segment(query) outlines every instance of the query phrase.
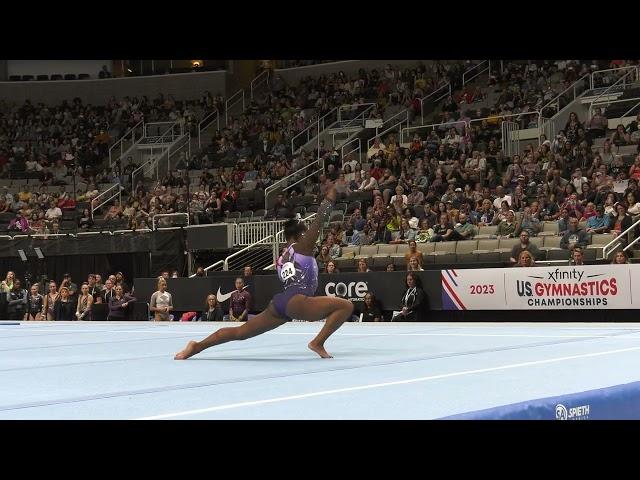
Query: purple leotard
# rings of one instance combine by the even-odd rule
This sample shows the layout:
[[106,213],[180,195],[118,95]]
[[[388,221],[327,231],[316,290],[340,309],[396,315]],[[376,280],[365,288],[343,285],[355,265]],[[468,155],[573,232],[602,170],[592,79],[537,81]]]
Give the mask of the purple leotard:
[[313,296],[317,290],[318,282],[318,268],[315,258],[312,256],[303,255],[294,251],[292,243],[278,259],[277,264],[277,274],[284,287],[284,292],[275,295],[273,299],[273,303],[277,313],[282,317],[290,320],[291,319],[286,312],[286,308],[289,301],[294,295],[300,294],[308,296]]

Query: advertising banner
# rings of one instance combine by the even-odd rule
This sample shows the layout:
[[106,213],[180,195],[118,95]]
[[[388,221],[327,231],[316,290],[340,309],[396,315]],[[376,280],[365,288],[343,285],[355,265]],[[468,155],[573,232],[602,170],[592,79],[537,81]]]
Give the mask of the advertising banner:
[[640,285],[640,265],[627,265],[603,265],[515,268],[472,270],[445,270],[441,271],[443,310],[502,310],[557,309],[625,309],[640,308],[640,295],[633,304],[632,285]]

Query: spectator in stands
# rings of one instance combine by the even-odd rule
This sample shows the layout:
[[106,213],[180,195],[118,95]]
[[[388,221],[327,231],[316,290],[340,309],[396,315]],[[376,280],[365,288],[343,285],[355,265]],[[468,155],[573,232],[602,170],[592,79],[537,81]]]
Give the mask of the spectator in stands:
[[458,219],[458,223],[455,225],[453,233],[451,236],[451,240],[464,240],[473,238],[477,233],[477,229],[472,223],[468,221],[468,216],[464,213],[459,213]]
[[170,314],[169,312],[173,310],[172,295],[166,291],[167,285],[167,280],[161,277],[158,281],[158,290],[152,294],[150,301],[150,310],[154,315],[154,321],[170,321]]
[[510,207],[513,200],[511,196],[506,194],[503,187],[500,185],[496,187],[496,197],[493,202],[494,209],[500,209],[503,201],[507,202]]
[[342,249],[340,245],[337,241],[332,233],[330,233],[327,238],[327,245],[329,252],[330,257],[334,260],[340,257],[342,253]]
[[8,294],[8,316],[9,320],[23,320],[27,310],[28,295],[26,290],[22,288],[20,280],[17,277],[13,283],[13,287]]
[[542,229],[542,225],[538,218],[534,217],[531,212],[531,208],[527,206],[523,210],[522,215],[520,219],[517,223],[515,235],[519,235],[520,233],[524,231],[528,232],[530,236],[536,236]]
[[407,264],[407,271],[423,271],[422,267],[418,261],[417,257],[414,256],[409,258],[409,262]]
[[417,244],[415,240],[413,240],[408,243],[409,248],[407,252],[404,257],[407,267],[410,263],[411,258],[416,258],[420,267],[424,264],[424,260],[423,255],[421,251],[417,250]]
[[631,139],[629,134],[625,130],[623,125],[619,124],[616,128],[616,131],[612,135],[610,139],[612,144],[619,147],[624,146],[631,144]]
[[531,253],[527,250],[524,250],[519,254],[518,261],[514,266],[519,267],[531,267],[535,266],[535,262],[534,258]]
[[619,202],[615,204],[615,210],[616,214],[612,214],[609,222],[611,233],[615,236],[619,236],[623,231],[627,230],[631,226],[633,222],[631,216],[627,212],[626,204]]
[[54,201],[51,201],[49,205],[49,209],[46,211],[45,216],[46,220],[51,221],[59,219],[62,215],[62,211],[61,210],[56,204]]
[[92,296],[89,292],[89,286],[87,283],[83,283],[81,287],[81,293],[78,297],[77,305],[75,314],[78,321],[87,320],[91,320],[91,307],[94,301]]
[[452,239],[453,230],[453,226],[449,218],[449,216],[446,212],[440,214],[440,222],[433,227],[434,234],[431,238],[431,242],[448,241]]
[[595,208],[596,214],[595,216],[592,216],[587,219],[586,228],[586,233],[598,233],[596,234],[605,233],[609,228],[610,216],[604,214],[604,208],[601,204]]
[[174,269],[175,270],[172,270],[171,274],[171,278],[179,278],[179,274],[178,270]]
[[524,229],[519,236],[520,240],[519,244],[513,246],[512,249],[510,260],[512,263],[516,263],[520,257],[520,253],[524,251],[529,251],[535,260],[541,258],[541,253],[535,244],[530,243],[529,233]]
[[632,166],[629,168],[628,177],[635,180],[640,180],[640,155],[637,155]]
[[195,275],[197,277],[205,277],[206,275],[206,273],[203,267],[202,266],[198,266],[196,270]]
[[608,121],[607,117],[602,114],[601,108],[596,108],[594,114],[591,119],[587,124],[588,129],[587,131],[587,135],[590,140],[597,138],[603,137],[605,135],[608,128]]
[[161,277],[162,277],[166,280],[168,280],[170,278],[170,274],[169,270],[163,270],[161,273]]
[[61,286],[60,290],[60,294],[54,305],[54,320],[59,321],[72,321],[76,319],[75,317],[76,305],[70,294],[69,288],[65,286]]
[[221,306],[218,304],[216,296],[213,294],[209,294],[207,297],[205,309],[202,313],[198,319],[198,321],[224,321],[224,315]]
[[130,304],[137,301],[136,298],[126,294],[121,284],[120,284],[115,287],[114,295],[110,297],[108,305],[109,311],[107,320],[112,321],[121,321],[128,320],[128,315]]
[[395,266],[393,263],[389,263],[386,268],[386,271],[389,272],[396,271]]
[[585,230],[579,227],[579,220],[572,216],[569,220],[569,227],[563,236],[560,243],[560,247],[571,251],[577,247],[582,248],[586,247],[589,242],[589,234],[587,234]]
[[339,268],[338,270],[334,262],[335,261],[330,260],[332,261],[327,262],[323,273],[332,274],[336,273],[340,273]]
[[78,219],[78,227],[83,230],[85,230],[92,227],[93,225],[93,221],[92,219],[88,208],[85,208],[82,213],[82,214]]
[[499,238],[510,238],[515,236],[516,229],[515,214],[513,210],[509,210],[506,214],[506,218],[503,219],[498,225],[496,232],[496,236]]
[[360,315],[361,321],[366,322],[379,322],[384,320],[381,308],[378,301],[373,293],[369,291],[365,295],[364,300],[362,304]]
[[361,258],[358,261],[357,273],[364,273],[369,272],[371,271],[368,266],[365,258]]
[[360,218],[355,221],[354,230],[351,240],[349,244],[354,246],[363,245],[367,245],[367,236],[364,231],[367,223],[363,218]]
[[22,211],[18,211],[16,214],[16,217],[11,220],[8,226],[8,230],[16,230],[22,232],[28,232],[30,229],[28,220],[24,216]]
[[253,270],[251,265],[245,265],[243,271],[243,277],[245,278],[252,277],[253,275]]
[[577,247],[575,248],[574,248],[571,254],[570,265],[579,266],[583,266],[584,264],[584,254],[581,248]]
[[321,247],[320,253],[316,256],[316,260],[318,267],[320,271],[324,271],[325,269],[326,264],[332,260],[331,256],[329,254],[329,248],[326,244]]
[[613,259],[611,263],[614,264],[630,264],[629,259],[626,253],[622,250],[618,250],[615,254]]
[[[640,214],[640,202],[636,202],[636,195],[633,191],[629,191],[625,196],[626,203],[627,207],[627,213],[630,215],[635,216]],[[640,159],[640,157],[637,158]]]
[[409,272],[406,277],[406,289],[401,299],[401,304],[402,308],[399,314],[393,317],[392,321],[424,321],[424,312],[426,305],[426,295],[422,287],[422,283],[420,277],[413,272]]
[[232,293],[230,298],[229,319],[231,321],[247,321],[251,305],[251,300],[252,302],[251,294],[246,290],[243,278],[239,277],[235,280],[236,290]]

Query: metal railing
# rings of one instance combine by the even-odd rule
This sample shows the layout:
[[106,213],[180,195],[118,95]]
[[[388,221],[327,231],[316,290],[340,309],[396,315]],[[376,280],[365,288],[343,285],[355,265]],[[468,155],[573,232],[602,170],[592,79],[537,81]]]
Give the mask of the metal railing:
[[[391,131],[398,129],[400,133],[402,129],[402,125],[406,122],[408,127],[410,123],[409,116],[409,111],[410,110],[406,109],[399,112],[383,122],[381,126],[376,128],[376,132],[374,137],[370,138],[367,142],[367,153],[371,146],[375,142],[375,138],[380,137]],[[378,130],[384,127],[386,123],[391,123],[392,125],[386,128],[381,132]]]
[[[314,138],[317,138],[318,142],[318,156],[320,151],[319,147],[320,135],[328,128],[337,122],[338,114],[338,108],[336,107],[307,127],[291,139],[291,152],[294,156],[299,149],[300,149]],[[313,137],[310,134],[315,133]]]
[[153,230],[146,228],[142,228],[144,229],[138,229],[134,230],[130,229],[119,230],[115,230],[110,233],[113,235],[119,234],[138,233],[149,233],[153,231]]
[[274,221],[251,222],[235,224],[234,231],[234,245],[241,246],[250,245],[268,236],[276,235],[277,232],[282,229],[286,220],[272,220]]
[[595,86],[595,79],[598,74],[603,74],[607,72],[621,71],[628,70],[636,70],[636,79],[640,78],[640,66],[634,65],[632,66],[620,67],[609,69],[599,70],[595,71],[590,74],[590,89],[599,88]]
[[225,125],[229,127],[229,113],[231,108],[240,103],[242,104],[242,108],[241,113],[245,112],[245,96],[244,89],[241,89],[233,95],[229,97],[225,103]]
[[[269,199],[271,194],[279,189],[283,191],[294,186],[312,176],[324,172],[324,161],[321,157],[313,161],[267,187],[264,192],[265,196],[265,209],[269,209]],[[311,170],[312,174],[308,174]]]
[[[635,228],[640,224],[640,218],[638,218],[630,227],[616,236],[613,240],[603,247],[603,258],[607,259],[609,254],[616,248],[618,247],[620,242],[623,241],[624,237]],[[634,239],[634,241],[629,243],[623,250],[624,252],[629,248],[639,240],[640,240],[640,236]]]
[[[377,103],[373,102],[371,103],[355,104],[349,105],[345,105],[338,107],[338,122],[340,123],[340,127],[347,127],[360,124],[363,126],[366,119],[364,116],[377,106]],[[350,112],[357,111],[361,109],[358,107],[365,107],[362,111],[351,118],[343,118],[343,111]],[[348,123],[343,124],[344,120]]]
[[[187,132],[176,140],[164,150],[161,153],[156,159],[157,165],[156,174],[157,172],[157,181],[169,172],[175,169],[171,164],[176,154],[180,152],[184,152],[187,159],[191,158],[191,150],[190,133]],[[167,168],[165,172],[164,168],[165,163],[164,161],[166,156],[166,164]]]
[[[133,191],[137,187],[135,182],[139,175],[141,174],[143,178],[148,177],[152,178],[152,175],[148,175],[155,170],[156,174],[156,179],[158,178],[158,174],[159,156],[153,156],[153,147],[151,148],[150,159],[146,163],[141,165],[131,172],[131,187]],[[161,153],[168,149],[168,147],[161,147]]]
[[[362,147],[360,138],[357,137],[343,144],[341,148],[341,156],[344,168],[344,161],[345,157],[354,153],[354,152],[358,152],[358,156],[360,157],[362,153]],[[357,141],[357,147],[348,151],[345,154],[345,148],[349,145],[356,143]],[[360,161],[360,158],[357,160]]]
[[[141,139],[144,135],[144,121],[140,121],[130,129],[116,142],[109,148],[109,166],[111,169],[116,160],[120,159],[129,148],[136,143],[136,133],[142,126],[143,132],[140,136]],[[114,154],[113,151],[119,147],[120,152],[120,156],[114,158]],[[126,149],[124,146],[130,135],[131,137],[131,143]]]
[[520,153],[520,136],[519,138],[520,125],[517,123],[509,121],[503,121],[501,125],[502,143],[502,149],[506,157],[510,157]]
[[[631,114],[631,112],[639,106],[640,106],[640,101],[638,103],[634,104],[634,106],[622,115],[620,118],[623,118]],[[639,98],[635,98],[633,99],[624,99],[627,100],[640,100]],[[621,100],[621,102],[623,101],[625,100]],[[612,101],[611,103],[613,103]]]
[[[93,220],[94,216],[94,212],[116,197],[119,197],[119,201],[121,205],[121,194],[122,188],[119,183],[113,185],[103,192],[99,194],[91,200],[91,219]],[[98,199],[107,196],[109,197],[94,207],[94,202],[97,202]]]
[[198,148],[201,148],[201,139],[202,133],[215,123],[216,127],[216,131],[220,131],[220,115],[218,110],[216,109],[201,120],[198,125]]
[[464,87],[466,84],[485,72],[487,71],[491,74],[491,60],[483,60],[483,61],[471,67],[464,72],[462,76],[462,86]]
[[[220,260],[205,268],[204,269],[205,277],[207,273],[207,272],[211,270],[222,271],[222,267],[224,266],[224,260]],[[195,273],[191,275],[190,274],[189,278],[193,278],[197,276]],[[220,267],[220,270],[217,270],[218,267]]]
[[[238,265],[242,266],[246,264],[252,264],[256,269],[260,269],[260,264],[270,261],[268,260],[275,261],[274,251],[275,239],[274,235],[270,235],[230,255],[224,259],[223,270],[228,272],[230,269],[230,265],[234,266]],[[263,248],[261,249],[255,247],[266,245],[270,247],[268,250]]]
[[424,124],[425,109],[424,105],[426,101],[437,95],[440,95],[430,101],[434,104],[434,105],[441,100],[446,97],[452,94],[452,86],[450,82],[437,89],[428,95],[420,99],[421,119],[421,124]]
[[[257,90],[258,86],[264,84],[269,85],[270,72],[271,71],[267,69],[259,74],[251,81],[250,86],[250,97],[252,102],[254,99],[254,91]],[[266,78],[266,81],[260,80]]]
[[[637,71],[634,69],[621,76],[616,82],[611,85],[598,95],[594,100],[590,102],[588,111],[588,115],[587,120],[590,120],[592,117],[592,112],[594,104],[598,103],[598,100],[609,93],[612,89],[622,81],[623,83],[623,89],[626,84],[626,78],[634,74]],[[607,102],[603,102],[604,105]]]
[[[171,122],[160,122],[144,123],[144,133],[143,137],[139,140],[140,143],[149,144],[156,144],[171,143],[184,134],[184,124],[178,121]],[[152,128],[155,128],[155,135],[152,135]]]
[[167,214],[157,214],[153,216],[152,221],[152,230],[154,231],[160,229],[176,228],[174,225],[162,226],[156,226],[156,222],[158,218],[165,219],[163,218],[184,217],[186,220],[186,226],[190,225],[189,224],[189,215],[186,213],[171,213]]
[[568,91],[573,91],[573,97],[567,104],[569,104],[579,96],[576,89],[581,85],[584,89],[579,93],[584,93],[586,89],[584,82],[589,76],[589,74],[585,74],[573,83],[568,87],[563,90],[545,104],[540,109],[541,114],[544,114],[545,110],[552,107],[552,105],[555,106],[556,110],[552,117],[558,114],[562,110],[560,107],[560,100]]

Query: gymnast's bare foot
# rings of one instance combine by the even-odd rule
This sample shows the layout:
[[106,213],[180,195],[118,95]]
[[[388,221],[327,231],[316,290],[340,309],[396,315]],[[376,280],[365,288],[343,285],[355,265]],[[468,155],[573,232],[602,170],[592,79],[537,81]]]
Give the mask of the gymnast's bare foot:
[[184,349],[175,355],[174,360],[185,360],[199,352],[197,347],[198,343],[194,341],[190,341]]
[[328,353],[325,349],[323,345],[319,345],[315,344],[311,341],[308,345],[308,348],[316,353],[322,358],[333,358],[333,356]]

